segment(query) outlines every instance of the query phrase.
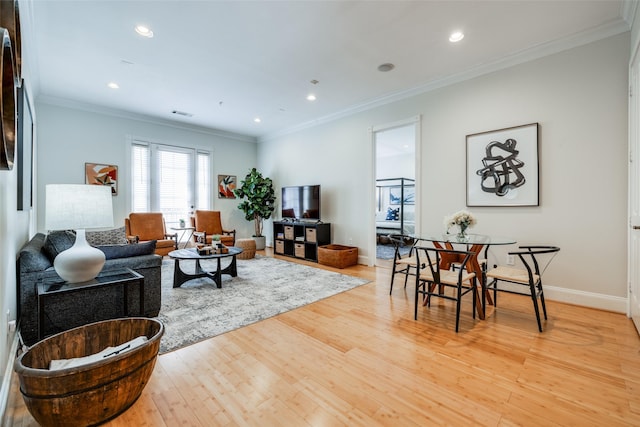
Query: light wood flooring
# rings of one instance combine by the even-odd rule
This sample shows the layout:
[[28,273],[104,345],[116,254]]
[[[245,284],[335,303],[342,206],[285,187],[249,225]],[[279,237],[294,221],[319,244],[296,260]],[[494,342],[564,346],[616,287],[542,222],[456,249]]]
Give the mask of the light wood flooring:
[[[470,298],[463,302],[459,334],[454,332],[455,313],[452,301],[435,300],[430,308],[420,307],[418,321],[413,320],[413,283],[404,288],[398,279],[389,297],[389,269],[358,266],[336,271],[369,279],[373,282],[355,289],[159,357],[153,375],[138,401],[126,412],[105,426],[414,426],[437,425],[466,426],[640,426],[640,339],[630,319],[623,315],[547,301],[549,316],[544,333],[538,333],[530,298],[500,294],[498,310],[489,309],[487,320],[472,320]],[[4,426],[36,426],[26,410],[14,380]]]

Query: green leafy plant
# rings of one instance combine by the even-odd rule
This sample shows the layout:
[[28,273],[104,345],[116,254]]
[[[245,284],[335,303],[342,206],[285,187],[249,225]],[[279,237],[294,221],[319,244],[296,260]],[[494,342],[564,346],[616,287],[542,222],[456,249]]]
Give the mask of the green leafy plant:
[[254,168],[246,175],[245,179],[240,182],[240,187],[232,191],[238,199],[245,199],[237,207],[244,212],[246,220],[251,221],[253,220],[255,224],[255,237],[262,237],[263,220],[270,218],[275,208],[275,202],[276,198],[272,180],[263,176]]

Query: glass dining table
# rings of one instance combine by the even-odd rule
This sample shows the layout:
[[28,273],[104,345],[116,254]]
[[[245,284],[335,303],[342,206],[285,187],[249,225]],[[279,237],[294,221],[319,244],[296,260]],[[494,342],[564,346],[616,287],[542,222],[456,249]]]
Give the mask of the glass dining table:
[[[475,254],[469,261],[467,265],[467,270],[476,274],[477,279],[481,286],[482,290],[482,300],[476,300],[477,311],[480,319],[485,319],[485,314],[486,302],[493,306],[493,300],[490,293],[486,290],[486,264],[488,261],[488,251],[490,246],[495,245],[511,245],[517,242],[515,239],[507,237],[482,235],[469,233],[465,237],[461,238],[457,234],[439,233],[426,233],[414,237],[419,241],[425,241],[432,242],[435,247],[452,249],[456,244],[459,248],[460,244],[466,246],[466,250]],[[463,260],[453,256],[443,256],[440,267],[442,269],[450,269],[452,265]],[[479,261],[478,256],[484,256],[484,262]],[[477,298],[480,294],[476,293]]]

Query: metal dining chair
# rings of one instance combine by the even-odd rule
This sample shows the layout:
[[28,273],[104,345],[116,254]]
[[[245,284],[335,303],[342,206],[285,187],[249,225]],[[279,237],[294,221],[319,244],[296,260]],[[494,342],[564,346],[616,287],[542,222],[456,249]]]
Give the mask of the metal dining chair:
[[416,263],[416,258],[414,255],[414,247],[418,240],[411,236],[402,234],[389,234],[389,238],[394,246],[394,257],[390,285],[390,295],[391,295],[396,274],[404,274],[404,286],[405,290],[408,281],[408,277],[415,275]]
[[[476,301],[478,297],[476,274],[467,270],[466,266],[470,259],[475,256],[475,252],[458,250],[447,248],[428,247],[416,246],[416,282],[415,297],[414,320],[417,320],[419,298],[422,294],[425,305],[430,306],[432,296],[456,301],[456,320],[455,331],[458,332],[462,297],[468,293],[472,293],[473,315],[474,320],[476,311]],[[447,258],[459,258],[459,268],[455,270],[441,269],[443,256]],[[447,295],[446,288],[453,288],[453,295]]]
[[[510,255],[518,256],[524,268],[519,268],[508,266],[496,266],[486,273],[487,281],[487,290],[493,291],[494,306],[497,306],[497,292],[503,292],[521,295],[529,295],[532,299],[539,331],[543,332],[539,309],[538,300],[539,297],[545,320],[547,319],[547,314],[542,283],[542,274],[555,256],[561,249],[556,246],[537,246],[519,246],[519,251],[514,251],[507,253]],[[544,268],[540,270],[541,255],[549,255],[545,260]],[[506,284],[517,285],[521,285],[520,288],[512,286],[503,286]],[[524,286],[526,290],[522,289]]]

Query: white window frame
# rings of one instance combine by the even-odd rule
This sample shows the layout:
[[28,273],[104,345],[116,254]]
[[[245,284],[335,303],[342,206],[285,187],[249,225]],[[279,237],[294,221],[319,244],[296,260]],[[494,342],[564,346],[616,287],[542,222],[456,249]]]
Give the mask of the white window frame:
[[[181,152],[190,154],[193,170],[193,174],[191,178],[191,188],[193,192],[191,200],[192,202],[188,214],[191,215],[196,206],[200,209],[211,209],[213,201],[213,192],[214,186],[212,170],[212,155],[211,151],[205,149],[181,146],[176,144],[159,143],[137,138],[130,138],[128,161],[129,162],[130,180],[129,190],[130,194],[128,201],[129,212],[133,212],[134,201],[135,193],[133,189],[134,182],[133,177],[133,150],[134,146],[139,146],[148,147],[149,159],[149,174],[150,190],[148,194],[147,206],[149,211],[158,211],[160,189],[158,184],[159,180],[159,168],[157,164],[158,150]],[[208,201],[202,203],[198,194],[197,182],[198,176],[208,176]],[[205,167],[209,169],[202,174],[200,170],[200,163],[199,158],[204,155],[209,157]]]

